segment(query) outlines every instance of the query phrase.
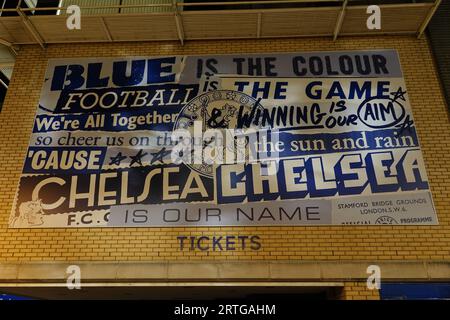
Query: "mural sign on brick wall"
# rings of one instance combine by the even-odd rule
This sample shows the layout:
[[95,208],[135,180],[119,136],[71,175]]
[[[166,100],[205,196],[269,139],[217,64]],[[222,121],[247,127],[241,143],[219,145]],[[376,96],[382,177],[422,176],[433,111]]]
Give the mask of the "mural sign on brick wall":
[[63,59],[50,60],[10,220],[10,228],[95,227],[316,225],[432,225],[438,223],[433,204],[407,91],[396,50],[233,55]]

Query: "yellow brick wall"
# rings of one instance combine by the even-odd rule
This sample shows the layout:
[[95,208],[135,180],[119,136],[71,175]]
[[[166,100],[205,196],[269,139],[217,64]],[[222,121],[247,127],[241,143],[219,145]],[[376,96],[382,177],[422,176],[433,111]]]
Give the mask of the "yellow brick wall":
[[[327,38],[216,41],[203,41],[187,42],[184,47],[174,42],[50,45],[44,52],[39,46],[24,46],[20,51],[0,118],[0,262],[67,260],[129,260],[248,260],[334,260],[450,260],[450,125],[448,114],[427,40],[417,40],[411,36],[385,37],[343,38],[334,43]],[[331,50],[398,49],[427,168],[440,226],[395,226],[371,227],[367,226],[289,227],[167,228],[67,229],[8,229],[7,224],[13,198],[26,151],[45,71],[47,60],[51,58],[125,56],[139,55],[208,54]],[[176,239],[178,235],[234,235],[258,234],[262,239],[262,249],[258,251],[206,252],[180,251]]]
[[379,290],[371,290],[367,288],[366,282],[345,282],[344,286],[338,293],[335,298],[339,300],[380,300],[380,295]]

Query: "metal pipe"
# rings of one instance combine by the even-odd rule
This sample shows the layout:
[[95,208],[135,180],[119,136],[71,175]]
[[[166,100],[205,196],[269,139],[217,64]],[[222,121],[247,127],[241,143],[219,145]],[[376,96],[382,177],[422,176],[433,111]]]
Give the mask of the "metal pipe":
[[206,2],[184,3],[177,3],[178,6],[186,7],[193,6],[209,6],[230,5],[240,5],[263,4],[293,4],[310,3],[333,2],[339,2],[343,0],[281,0],[279,1],[241,1],[219,2]]
[[1,79],[0,80],[0,84],[4,86],[7,90],[8,89],[8,85]]
[[178,7],[176,5],[176,0],[173,0],[172,5],[173,3],[173,7],[175,14],[174,13],[176,27],[178,36],[182,46],[184,45],[184,29],[182,19],[178,11]]
[[[132,8],[143,8],[162,7],[172,7],[172,5],[168,4],[149,4],[145,5],[139,4],[141,5],[138,4],[134,5],[125,5],[103,6],[81,6],[80,9],[111,9]],[[44,7],[42,8],[24,8],[20,10],[25,11],[35,11],[54,10],[66,10],[69,8],[67,7]]]
[[419,39],[421,38],[431,20],[442,1],[443,0],[436,0],[433,7],[431,8],[421,26],[419,29],[417,37]]
[[342,26],[344,20],[346,8],[348,3],[348,0],[343,0],[342,8],[341,9],[338,19],[336,23],[335,29],[333,35],[333,41],[336,41],[337,38]]

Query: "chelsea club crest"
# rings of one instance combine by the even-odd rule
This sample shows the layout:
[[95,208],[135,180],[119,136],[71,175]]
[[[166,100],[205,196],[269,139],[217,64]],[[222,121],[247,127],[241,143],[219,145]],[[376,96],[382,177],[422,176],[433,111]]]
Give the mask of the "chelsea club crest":
[[[201,126],[202,138],[201,136],[202,149],[214,143],[219,143],[214,136],[209,139],[204,138],[203,134],[207,131],[213,130],[217,132],[222,132],[222,141],[220,141],[223,155],[226,149],[233,149],[234,154],[244,153],[248,152],[246,145],[245,139],[235,139],[231,145],[225,141],[224,135],[224,131],[235,132],[233,129],[262,129],[262,125],[252,122],[250,126],[246,125],[242,127],[242,118],[247,117],[255,113],[262,114],[264,108],[259,101],[248,95],[238,91],[228,90],[216,90],[201,94],[190,101],[184,106],[180,113],[174,126],[174,131],[178,129],[188,130],[193,138],[195,144],[198,137],[194,129]],[[202,151],[199,159],[199,153],[195,156],[192,150],[192,157],[189,157],[190,161],[182,160],[187,166],[204,176],[212,178],[213,174],[213,164],[206,160]],[[219,155],[216,159],[222,160]],[[241,157],[236,155],[236,159]]]

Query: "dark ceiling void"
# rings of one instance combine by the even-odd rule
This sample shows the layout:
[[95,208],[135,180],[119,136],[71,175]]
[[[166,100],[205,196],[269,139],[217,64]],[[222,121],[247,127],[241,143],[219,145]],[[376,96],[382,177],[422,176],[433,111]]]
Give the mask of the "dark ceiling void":
[[[45,8],[58,7],[59,3],[59,0],[38,0],[36,8]],[[34,12],[35,15],[56,15],[57,11],[55,10],[39,10]]]
[[[218,5],[184,6],[183,10],[187,11],[202,10],[215,10],[258,9],[272,9],[295,8],[327,7],[341,7],[343,1],[327,1],[315,2],[312,0],[310,2],[298,3],[278,3],[280,4],[272,3],[264,4],[260,3],[239,5],[233,4],[228,5],[224,4]],[[368,5],[395,4],[404,4],[422,2],[434,2],[434,0],[425,0],[421,1],[411,0],[349,0],[348,5]],[[235,2],[238,0],[205,0],[204,2],[212,3]],[[198,0],[184,0],[183,2],[187,4],[203,2]],[[254,0],[259,2],[262,0]]]
[[9,86],[9,80],[0,70],[0,111],[1,111],[5,97],[6,97],[7,89],[8,84]]
[[431,45],[435,58],[436,64],[441,80],[448,107],[450,108],[450,1],[442,1],[437,11],[431,21],[428,28],[428,32]]
[[[7,9],[13,9],[17,8],[18,4],[19,4],[19,0],[0,0],[0,8]],[[15,12],[3,12],[2,11],[1,16],[16,16],[19,15]],[[25,1],[22,1],[21,6],[21,8],[28,8],[27,3],[26,5]]]

